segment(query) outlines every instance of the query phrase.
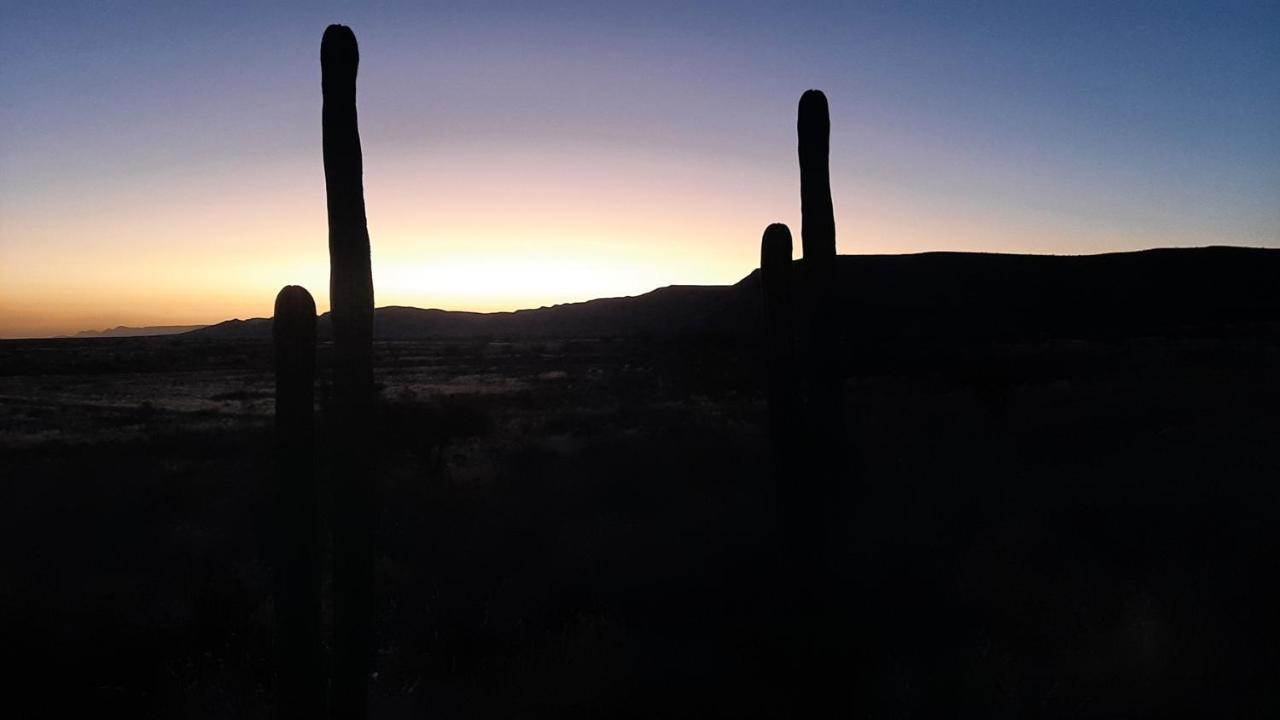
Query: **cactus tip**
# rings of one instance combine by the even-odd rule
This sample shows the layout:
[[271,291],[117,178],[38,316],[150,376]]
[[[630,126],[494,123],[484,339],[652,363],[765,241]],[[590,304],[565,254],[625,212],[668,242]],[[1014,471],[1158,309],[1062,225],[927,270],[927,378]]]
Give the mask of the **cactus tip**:
[[829,114],[827,98],[821,90],[811,89],[803,93],[799,102],[798,121],[800,125],[819,127],[829,125]]
[[275,301],[275,316],[280,317],[291,316],[299,314],[308,314],[314,317],[315,313],[315,305],[312,296],[304,287],[296,285],[288,285],[280,290]]
[[790,255],[792,243],[792,236],[788,226],[782,223],[773,223],[766,227],[762,240],[767,252],[769,248],[778,247],[785,247],[787,255]]
[[328,65],[332,63],[348,64],[357,65],[359,60],[358,46],[354,33],[348,26],[337,24],[331,24],[326,29],[322,37],[321,52],[322,65]]
[[824,106],[826,105],[827,99],[823,91],[816,89],[809,89],[802,94],[801,103],[804,104],[820,103]]
[[792,255],[792,236],[788,226],[782,223],[773,223],[766,228],[763,235],[761,248],[762,266],[768,264],[769,258],[785,258],[788,262]]

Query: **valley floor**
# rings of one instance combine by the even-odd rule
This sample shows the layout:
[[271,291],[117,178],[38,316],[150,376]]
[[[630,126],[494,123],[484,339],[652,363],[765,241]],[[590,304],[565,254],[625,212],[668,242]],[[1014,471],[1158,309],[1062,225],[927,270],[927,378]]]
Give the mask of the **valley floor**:
[[[1262,716],[1280,712],[1280,650],[1271,577],[1280,563],[1280,379],[1280,339],[1264,337],[1071,341],[965,348],[866,349],[845,383],[850,475],[839,505],[833,568],[818,601],[804,601],[777,550],[759,360],[753,346],[720,341],[555,340],[380,343],[376,349],[380,390],[377,660],[372,702],[375,717],[785,717],[819,698],[861,716],[1117,717],[1189,715]],[[265,505],[270,486],[272,389],[269,343],[142,338],[0,342],[0,545],[4,567],[0,627],[5,647],[23,668],[18,692],[43,715],[83,708],[155,717],[269,717],[274,703],[273,603]]]

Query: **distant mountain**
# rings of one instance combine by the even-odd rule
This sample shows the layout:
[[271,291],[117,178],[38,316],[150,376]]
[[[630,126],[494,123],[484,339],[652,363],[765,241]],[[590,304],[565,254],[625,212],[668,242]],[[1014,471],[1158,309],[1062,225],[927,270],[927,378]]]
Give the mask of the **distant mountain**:
[[[735,286],[670,286],[632,297],[610,298],[517,311],[484,313],[392,306],[376,308],[374,319],[374,336],[380,339],[400,339],[442,337],[503,336],[578,337],[628,336],[699,330],[721,303],[733,296]],[[188,333],[189,337],[237,339],[270,337],[271,325],[269,317],[231,320]],[[322,339],[331,336],[329,312],[318,318],[318,334]]]
[[[837,317],[843,318],[838,332],[850,340],[987,340],[1081,336],[1173,334],[1202,330],[1215,331],[1239,324],[1280,323],[1280,250],[1225,247],[1213,247],[1070,256],[935,252],[911,255],[856,255],[837,258]],[[612,298],[511,312],[481,313],[385,306],[375,311],[374,335],[380,339],[484,336],[551,337],[666,336],[705,333],[734,335],[753,332],[761,313],[758,269],[733,286],[671,286],[633,297]],[[270,319],[231,320],[187,333],[192,338],[270,338]],[[330,335],[328,313],[319,318],[319,337]],[[801,285],[802,262],[793,264],[798,289]]]
[[181,334],[205,328],[205,325],[188,325],[184,326],[157,326],[135,327],[119,326],[111,329],[82,331],[68,337],[85,338],[101,337],[106,338],[155,336]]

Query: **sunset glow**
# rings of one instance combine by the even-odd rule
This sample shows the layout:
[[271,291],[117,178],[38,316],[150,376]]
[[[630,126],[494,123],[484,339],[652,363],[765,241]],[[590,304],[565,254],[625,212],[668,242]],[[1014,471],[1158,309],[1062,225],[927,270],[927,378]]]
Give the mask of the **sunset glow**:
[[[1086,253],[1159,246],[1223,244],[1280,246],[1280,48],[1276,6],[1216,12],[1113,10],[1031,16],[1004,9],[946,18],[940,11],[860,7],[604,10],[586,6],[504,13],[345,3],[209,5],[195,10],[140,3],[31,4],[6,4],[0,25],[0,337],[33,337],[123,325],[200,324],[269,314],[275,293],[284,284],[304,284],[327,311],[328,262],[320,139],[319,39],[328,21],[351,24],[361,42],[359,101],[376,304],[490,311],[642,293],[667,284],[732,284],[755,268],[764,225],[781,220],[800,232],[794,107],[803,89],[821,87],[831,100],[833,192],[841,253],[896,253],[944,250]],[[933,52],[945,36],[950,54]]]

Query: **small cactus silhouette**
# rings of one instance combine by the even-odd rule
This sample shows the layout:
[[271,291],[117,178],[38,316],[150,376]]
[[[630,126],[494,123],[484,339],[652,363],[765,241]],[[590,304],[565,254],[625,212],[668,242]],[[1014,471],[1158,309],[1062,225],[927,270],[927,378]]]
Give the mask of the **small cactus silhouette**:
[[768,381],[768,399],[771,426],[775,447],[790,449],[795,420],[794,406],[798,396],[795,378],[795,354],[792,321],[792,236],[786,224],[776,223],[768,226],[763,234],[761,246],[761,279],[765,325]]
[[763,297],[765,347],[767,366],[767,398],[770,434],[773,451],[773,481],[779,524],[785,542],[790,545],[795,533],[796,490],[797,472],[796,468],[800,394],[797,382],[792,297],[792,236],[787,225],[776,223],[768,226],[764,232],[761,244],[760,274]]
[[373,296],[369,239],[362,186],[362,157],[357,123],[356,84],[359,55],[355,34],[345,25],[329,25],[321,43],[323,149],[329,229],[331,310],[334,350],[334,420],[333,424],[334,530],[334,603],[335,655],[332,703],[334,717],[363,718],[367,713],[368,678],[372,644],[373,576],[372,532],[374,505],[374,479],[370,449],[370,427],[373,415],[372,340]]
[[320,621],[320,564],[318,534],[318,492],[315,469],[314,389],[316,348],[316,308],[309,291],[299,286],[285,286],[276,297],[272,327],[276,385],[275,432],[277,484],[275,490],[275,532],[276,602],[280,665],[278,695],[280,718],[314,718],[320,713],[322,692],[319,633]]

